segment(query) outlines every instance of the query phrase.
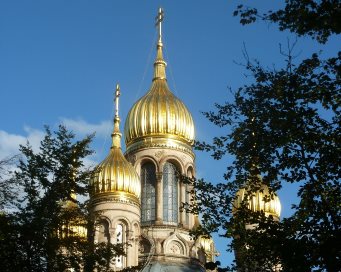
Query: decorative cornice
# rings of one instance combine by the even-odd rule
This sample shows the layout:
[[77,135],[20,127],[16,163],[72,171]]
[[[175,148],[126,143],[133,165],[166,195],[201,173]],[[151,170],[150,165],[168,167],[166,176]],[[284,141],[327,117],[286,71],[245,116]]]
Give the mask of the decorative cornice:
[[130,204],[139,208],[141,207],[139,199],[135,196],[135,195],[124,192],[116,192],[114,193],[103,193],[91,196],[91,200],[90,205],[95,206],[93,205],[97,205],[101,203],[110,203],[108,202],[115,203]]
[[130,156],[131,154],[144,149],[162,148],[169,149],[177,150],[185,153],[189,155],[193,159],[195,158],[194,151],[193,153],[192,147],[190,144],[179,141],[175,139],[169,138],[159,137],[157,136],[153,137],[147,136],[149,137],[142,137],[137,140],[129,145],[127,148],[126,152],[126,156]]

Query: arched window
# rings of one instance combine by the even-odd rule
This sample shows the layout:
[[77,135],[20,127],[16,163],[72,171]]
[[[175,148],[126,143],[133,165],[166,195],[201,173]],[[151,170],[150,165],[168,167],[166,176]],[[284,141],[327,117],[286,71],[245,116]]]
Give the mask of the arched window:
[[153,163],[148,162],[148,163],[143,164],[141,168],[141,183],[142,187],[141,194],[141,223],[145,225],[153,223],[155,220],[155,197],[156,175],[156,171],[155,167]]
[[97,233],[97,239],[96,239],[98,243],[102,243],[103,242],[108,243],[110,240],[109,227],[109,223],[105,220],[101,220],[96,227]]
[[[190,205],[190,186],[187,182],[185,185],[185,198],[186,206],[189,207]],[[186,220],[185,223],[188,227],[189,224],[190,218],[190,213],[186,212],[185,219]],[[190,167],[187,172],[187,177],[191,179],[193,176],[192,170]]]
[[[118,244],[123,244],[124,242],[124,237],[123,235],[124,231],[124,227],[121,223],[117,225],[115,235],[117,245]],[[118,268],[123,268],[124,264],[123,263],[123,256],[117,256],[115,259],[115,266]]]
[[178,182],[176,172],[177,172],[176,168],[172,163],[166,162],[163,169],[163,219],[164,223],[178,223]]
[[[185,184],[185,197],[186,207],[189,207],[190,205],[190,195],[189,190],[190,192],[189,184]],[[185,218],[186,222],[185,220],[185,223],[188,227],[189,223],[189,215],[190,215],[187,211],[183,211],[186,213]]]

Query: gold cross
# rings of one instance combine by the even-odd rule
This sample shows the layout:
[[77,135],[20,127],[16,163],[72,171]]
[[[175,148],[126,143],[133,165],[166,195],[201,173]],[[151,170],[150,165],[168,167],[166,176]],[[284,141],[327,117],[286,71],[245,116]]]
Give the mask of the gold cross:
[[119,115],[119,100],[120,92],[120,88],[119,84],[116,85],[115,98],[115,117],[118,117]]
[[162,32],[162,22],[164,18],[164,12],[162,8],[160,6],[158,13],[158,14],[155,19],[156,19],[155,27],[156,25],[159,29],[159,40],[161,40]]

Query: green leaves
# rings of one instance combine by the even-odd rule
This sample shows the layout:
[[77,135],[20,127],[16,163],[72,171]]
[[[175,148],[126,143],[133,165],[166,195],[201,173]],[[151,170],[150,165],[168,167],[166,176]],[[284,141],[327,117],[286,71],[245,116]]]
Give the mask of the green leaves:
[[320,1],[308,0],[304,1],[300,0],[286,0],[284,8],[276,11],[272,11],[270,10],[261,14],[257,9],[243,6],[244,5],[238,5],[233,13],[233,16],[240,16],[240,23],[244,25],[256,22],[257,19],[263,20],[278,24],[279,30],[289,30],[301,36],[306,35],[310,36],[321,43],[326,43],[329,37],[333,34],[341,34],[341,5],[339,0],[324,0]]
[[76,140],[75,135],[63,126],[59,126],[58,130],[53,132],[45,126],[46,133],[42,141],[38,152],[34,152],[29,144],[19,147],[22,154],[18,164],[18,169],[10,180],[14,190],[19,192],[17,199],[5,198],[5,204],[16,205],[15,209],[9,210],[0,214],[0,271],[65,271],[69,269],[91,271],[109,271],[110,262],[115,256],[124,254],[122,245],[94,244],[92,237],[95,225],[90,215],[88,203],[77,200],[74,196],[88,196],[89,182],[94,172],[84,165],[84,158],[93,152],[89,147],[93,134],[81,140]]
[[[286,56],[286,66],[278,70],[264,69],[257,60],[253,63],[247,60],[246,68],[254,81],[237,89],[231,102],[215,105],[215,110],[204,113],[205,117],[218,126],[224,128],[225,135],[213,137],[212,143],[196,142],[195,147],[199,150],[210,152],[214,159],[222,159],[228,154],[233,157],[233,162],[227,165],[225,174],[226,184],[214,184],[200,180],[193,180],[198,200],[195,212],[202,214],[202,227],[204,233],[214,231],[225,237],[234,237],[229,249],[236,250],[237,268],[242,271],[274,271],[276,266],[281,266],[282,271],[341,271],[341,247],[332,241],[340,241],[341,217],[341,127],[341,53],[334,57],[324,60],[317,53],[299,63],[294,63],[290,51]],[[278,23],[281,30],[288,29],[301,35],[309,35],[324,43],[332,33],[340,34],[340,4],[336,1],[287,1],[283,10],[260,15],[256,9],[239,6],[233,15],[241,17],[241,24],[251,23],[258,19],[267,20]],[[252,212],[247,201],[234,212],[232,204],[237,191],[246,185],[251,187],[250,194],[255,194],[260,180],[274,192],[289,183],[297,183],[300,187],[297,193],[299,204],[293,206],[293,215],[278,222],[262,211]],[[269,202],[272,198],[264,196],[264,201]]]

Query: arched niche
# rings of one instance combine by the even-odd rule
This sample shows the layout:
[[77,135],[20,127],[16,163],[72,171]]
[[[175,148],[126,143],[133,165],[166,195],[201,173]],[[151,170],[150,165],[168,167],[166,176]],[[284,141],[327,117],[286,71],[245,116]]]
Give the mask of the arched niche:
[[95,229],[96,229],[95,239],[97,243],[106,243],[110,242],[110,224],[108,219],[104,218],[100,218],[96,223]]
[[152,246],[151,242],[146,237],[142,236],[139,243],[139,250],[140,254],[149,254],[151,252]]
[[183,255],[188,256],[189,252],[189,248],[187,243],[185,239],[178,233],[173,233],[171,236],[166,239],[163,243],[163,247],[164,251],[166,254],[179,255]]
[[132,229],[134,237],[139,237],[140,235],[140,226],[138,222],[133,222],[132,226],[134,227]]
[[186,171],[186,176],[190,178],[193,178],[195,176],[194,171],[194,169],[192,165],[188,165],[190,166],[187,166]]
[[178,255],[184,255],[185,251],[183,244],[178,241],[172,240],[174,241],[169,242],[168,246],[167,244],[166,252],[167,254]]
[[185,210],[189,208],[190,208],[192,196],[191,192],[193,188],[193,187],[190,182],[191,182],[191,180],[194,176],[194,169],[192,165],[189,165],[186,170],[186,175],[188,178],[188,180],[184,182],[183,187],[184,193],[184,197],[183,201],[185,216],[185,220],[184,224],[188,227],[190,224],[190,213]]

